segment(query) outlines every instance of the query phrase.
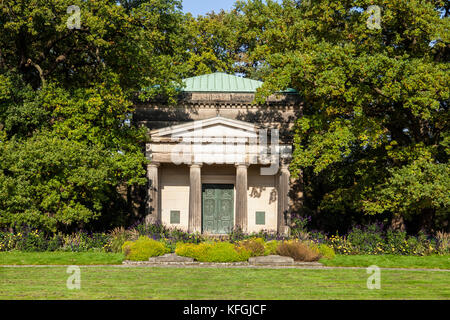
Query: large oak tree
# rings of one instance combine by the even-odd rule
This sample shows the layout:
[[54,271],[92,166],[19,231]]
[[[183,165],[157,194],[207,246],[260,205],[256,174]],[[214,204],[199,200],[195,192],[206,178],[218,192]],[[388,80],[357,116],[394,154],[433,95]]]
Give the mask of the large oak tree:
[[[158,95],[173,96],[181,76],[179,69],[183,52],[181,23],[183,18],[180,1],[171,0],[125,1],[120,5],[117,1],[105,0],[76,1],[70,0],[23,0],[19,1],[3,0],[0,4],[0,227],[27,225],[53,231],[85,226],[96,219],[105,222],[104,229],[125,222],[114,208],[120,198],[118,186],[145,184],[145,158],[142,152],[145,131],[133,127],[129,120],[133,110],[131,102],[139,91],[142,100]],[[68,27],[74,25],[73,14],[67,7],[75,5],[80,8],[80,26]]]

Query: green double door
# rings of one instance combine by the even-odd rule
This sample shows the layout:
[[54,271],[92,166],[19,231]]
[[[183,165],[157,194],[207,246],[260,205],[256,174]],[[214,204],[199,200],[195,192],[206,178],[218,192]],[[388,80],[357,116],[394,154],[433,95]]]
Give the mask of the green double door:
[[202,230],[204,233],[217,234],[226,234],[233,230],[234,224],[234,185],[214,184],[204,184],[202,187]]

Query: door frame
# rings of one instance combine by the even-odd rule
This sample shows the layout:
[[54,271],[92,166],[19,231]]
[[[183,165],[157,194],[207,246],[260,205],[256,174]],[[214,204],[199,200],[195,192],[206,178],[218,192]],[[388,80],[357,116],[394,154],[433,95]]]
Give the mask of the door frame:
[[[223,180],[220,181],[222,182],[210,182],[208,178],[207,181],[209,182],[204,182],[202,178],[201,191],[202,189],[201,196],[201,229],[202,234],[204,234],[203,215],[204,215],[203,200],[203,195],[205,187],[206,186],[213,186],[217,185],[228,186],[232,186],[233,192],[233,211],[232,215],[233,221],[233,228],[235,227],[236,211],[236,193],[235,182],[231,183],[223,182]],[[219,236],[224,234],[210,234],[213,235],[217,235]]]

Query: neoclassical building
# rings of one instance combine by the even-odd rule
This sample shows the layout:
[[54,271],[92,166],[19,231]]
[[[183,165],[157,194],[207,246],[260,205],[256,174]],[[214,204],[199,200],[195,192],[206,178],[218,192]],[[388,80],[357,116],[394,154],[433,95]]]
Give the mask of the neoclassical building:
[[295,91],[290,90],[271,96],[263,106],[254,103],[255,92],[262,82],[222,73],[214,73],[186,79],[184,88],[176,106],[153,102],[137,105],[134,117],[135,123],[148,127],[150,141],[146,146],[146,156],[151,161],[147,168],[148,194],[146,205],[148,222],[159,221],[165,225],[193,232],[216,235],[226,234],[236,226],[249,233],[265,230],[287,233],[292,207],[293,182],[288,169],[291,153],[292,138],[290,129],[295,121],[301,114],[301,102]]

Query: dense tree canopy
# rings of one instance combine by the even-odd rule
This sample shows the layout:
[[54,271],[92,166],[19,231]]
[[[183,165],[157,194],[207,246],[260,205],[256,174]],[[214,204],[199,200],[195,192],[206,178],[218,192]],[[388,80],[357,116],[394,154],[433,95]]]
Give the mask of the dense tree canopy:
[[[448,3],[444,1],[319,1],[284,1],[278,10],[270,10],[273,27],[264,29],[259,36],[264,44],[259,46],[271,71],[265,80],[265,94],[281,88],[294,87],[304,98],[304,116],[297,121],[294,159],[291,168],[294,176],[304,170],[306,186],[306,197],[312,198],[313,208],[330,213],[344,213],[353,212],[372,215],[384,213],[410,218],[418,215],[423,218],[424,227],[432,227],[432,220],[440,227],[448,224],[450,200],[449,194],[450,184],[448,159],[449,155],[449,62]],[[366,9],[376,3],[381,10],[381,26],[373,29],[374,17]],[[278,6],[270,1],[267,6]]]
[[[0,220],[2,227],[26,224],[52,231],[85,225],[103,214],[110,216],[108,221],[114,221],[114,213],[108,210],[119,197],[116,190],[122,185],[145,184],[145,160],[141,144],[145,138],[145,132],[130,125],[130,116],[133,111],[131,99],[140,91],[142,98],[149,98],[157,94],[173,95],[182,75],[177,67],[183,54],[180,25],[183,18],[179,1],[166,0],[128,1],[124,7],[110,0],[80,1],[55,0],[51,1],[32,0],[14,1],[4,0],[0,4]],[[81,15],[80,28],[67,28],[67,21],[71,14],[67,9],[71,5],[79,6]]]

